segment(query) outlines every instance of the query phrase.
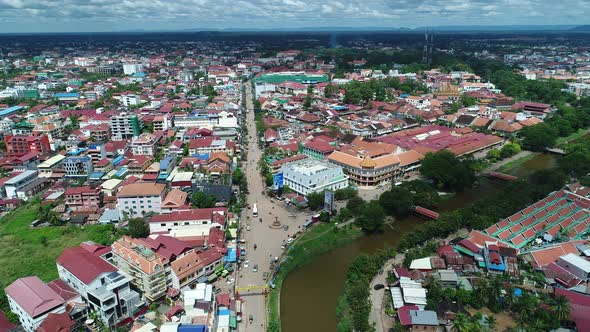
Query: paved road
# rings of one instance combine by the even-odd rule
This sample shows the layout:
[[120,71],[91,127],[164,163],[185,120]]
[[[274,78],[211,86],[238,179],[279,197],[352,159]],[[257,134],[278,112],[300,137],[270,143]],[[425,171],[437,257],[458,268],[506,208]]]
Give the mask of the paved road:
[[[271,201],[269,197],[262,194],[264,190],[264,183],[257,166],[262,154],[258,144],[251,92],[251,83],[247,82],[246,87],[247,108],[246,123],[248,132],[247,161],[243,163],[242,168],[247,177],[249,193],[247,199],[249,205],[257,205],[259,217],[254,220],[251,209],[244,209],[241,217],[242,237],[246,242],[246,258],[249,262],[249,267],[241,267],[237,280],[237,289],[242,299],[244,299],[242,310],[243,314],[243,320],[239,329],[243,331],[266,331],[266,313],[265,298],[263,294],[249,295],[241,289],[248,287],[265,285],[262,274],[270,270],[270,261],[272,257],[278,256],[282,253],[281,245],[298,230],[309,216],[305,213],[288,210],[283,202]],[[284,225],[289,226],[288,230],[270,228],[276,217]],[[248,321],[250,314],[255,319],[251,325]],[[253,272],[254,264],[258,265],[258,272]],[[255,243],[258,249],[253,249]],[[296,217],[288,217],[293,214]],[[245,229],[249,227],[249,232]]]

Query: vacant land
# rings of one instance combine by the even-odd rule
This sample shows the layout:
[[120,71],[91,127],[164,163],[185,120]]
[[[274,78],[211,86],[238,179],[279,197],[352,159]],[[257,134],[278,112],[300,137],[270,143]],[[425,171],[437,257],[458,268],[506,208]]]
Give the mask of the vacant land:
[[2,290],[16,279],[25,276],[36,275],[44,281],[50,281],[58,277],[55,262],[56,258],[61,254],[64,248],[78,245],[82,242],[90,240],[102,244],[111,244],[117,235],[117,231],[112,226],[92,225],[82,227],[72,226],[64,226],[33,228],[29,228],[29,224],[37,218],[38,203],[31,202],[22,205],[4,217],[0,221],[0,281],[0,286]]

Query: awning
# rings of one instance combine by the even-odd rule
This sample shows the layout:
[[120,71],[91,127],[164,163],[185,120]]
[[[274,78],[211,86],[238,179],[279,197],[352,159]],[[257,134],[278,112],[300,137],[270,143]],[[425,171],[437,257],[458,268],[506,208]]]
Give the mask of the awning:
[[218,275],[214,273],[210,275],[207,280],[208,282],[212,282],[216,280],[218,276],[216,276]]

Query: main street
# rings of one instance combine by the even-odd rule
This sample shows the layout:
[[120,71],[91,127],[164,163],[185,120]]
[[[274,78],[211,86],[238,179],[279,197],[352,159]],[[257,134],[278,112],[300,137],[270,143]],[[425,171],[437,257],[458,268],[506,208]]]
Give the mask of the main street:
[[[241,238],[245,240],[246,254],[245,259],[250,261],[247,268],[242,264],[237,276],[236,290],[244,301],[242,306],[243,320],[239,329],[243,331],[266,331],[266,318],[267,314],[265,297],[260,287],[268,282],[263,280],[263,272],[270,272],[271,259],[282,254],[281,245],[301,227],[310,216],[308,213],[287,210],[285,203],[272,200],[263,194],[265,188],[263,179],[258,168],[258,163],[263,153],[258,144],[259,137],[256,131],[256,126],[251,89],[251,82],[246,82],[246,95],[247,107],[246,121],[248,136],[247,159],[241,166],[247,177],[248,187],[247,203],[251,206],[257,205],[258,217],[254,219],[252,209],[243,209],[241,217]],[[287,225],[289,230],[270,228],[275,219],[279,220],[282,225]],[[258,266],[258,272],[253,271],[254,264]],[[249,318],[251,314],[254,321],[250,325]],[[256,243],[257,248],[253,249]]]

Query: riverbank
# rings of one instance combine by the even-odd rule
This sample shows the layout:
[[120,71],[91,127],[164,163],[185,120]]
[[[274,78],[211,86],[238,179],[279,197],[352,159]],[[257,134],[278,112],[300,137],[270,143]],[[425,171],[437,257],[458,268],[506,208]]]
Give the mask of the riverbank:
[[[538,154],[528,151],[523,151],[512,157],[506,159],[501,162],[494,165],[494,170],[504,173],[509,172],[514,169],[522,166],[526,162],[535,158]],[[489,170],[492,171],[492,169]]]
[[280,305],[280,296],[283,283],[289,273],[309,263],[318,255],[326,253],[353,241],[363,235],[361,230],[352,225],[342,228],[338,228],[332,223],[326,224],[318,224],[310,229],[295,241],[288,250],[288,252],[281,265],[279,272],[275,275],[274,280],[275,288],[270,290],[267,301],[268,315],[268,331],[276,332],[281,330]]

